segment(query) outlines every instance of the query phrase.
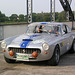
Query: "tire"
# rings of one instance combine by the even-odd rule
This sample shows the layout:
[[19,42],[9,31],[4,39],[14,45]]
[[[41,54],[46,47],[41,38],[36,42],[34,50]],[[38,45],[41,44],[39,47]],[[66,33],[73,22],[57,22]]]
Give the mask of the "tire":
[[16,60],[9,59],[4,56],[5,61],[8,63],[15,63]]
[[69,52],[72,53],[74,53],[75,51],[75,40],[74,38],[72,45],[72,46]]
[[49,61],[48,59],[48,65],[57,66],[59,64],[60,56],[60,51],[59,46],[56,46],[54,50],[54,52],[52,57]]

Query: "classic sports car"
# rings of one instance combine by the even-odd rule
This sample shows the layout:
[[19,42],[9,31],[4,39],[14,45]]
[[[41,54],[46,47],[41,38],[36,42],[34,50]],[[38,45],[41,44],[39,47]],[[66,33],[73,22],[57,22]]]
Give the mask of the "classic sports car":
[[6,62],[11,63],[17,61],[29,61],[27,62],[34,61],[48,61],[46,62],[50,65],[58,65],[60,58],[61,55],[70,50],[70,52],[74,52],[75,50],[75,37],[72,35],[74,34],[68,26],[68,25],[61,23],[57,23],[43,22],[39,22],[37,23],[33,23],[29,24],[26,32],[24,32],[26,33],[18,36],[16,36],[9,38],[8,38],[2,41],[1,46],[3,48],[4,56]]

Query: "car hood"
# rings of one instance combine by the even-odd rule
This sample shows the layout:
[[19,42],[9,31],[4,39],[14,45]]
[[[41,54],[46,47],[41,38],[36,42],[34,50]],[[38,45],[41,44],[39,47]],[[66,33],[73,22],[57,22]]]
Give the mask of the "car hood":
[[28,46],[29,45],[37,45],[35,44],[41,45],[45,42],[49,43],[50,41],[54,40],[56,36],[51,34],[25,34],[21,35],[15,38],[11,43],[13,45],[20,45],[18,46],[23,47],[23,45],[25,44],[27,46],[24,46],[24,47]]

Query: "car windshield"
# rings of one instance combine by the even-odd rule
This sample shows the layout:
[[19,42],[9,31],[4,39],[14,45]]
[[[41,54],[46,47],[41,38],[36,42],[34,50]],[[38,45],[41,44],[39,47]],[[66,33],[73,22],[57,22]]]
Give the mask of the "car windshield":
[[47,33],[56,34],[60,34],[60,25],[38,25],[40,26],[36,25],[38,26],[29,26],[27,30],[27,33]]

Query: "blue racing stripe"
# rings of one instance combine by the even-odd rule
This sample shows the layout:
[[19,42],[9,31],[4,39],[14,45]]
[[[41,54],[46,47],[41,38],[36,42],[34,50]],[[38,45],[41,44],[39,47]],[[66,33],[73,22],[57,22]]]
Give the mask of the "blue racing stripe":
[[31,39],[40,35],[33,35],[28,38]]
[[[23,42],[22,43],[20,47],[22,48],[26,48],[31,41],[29,40],[27,40]],[[25,39],[34,39],[32,38],[36,37],[40,35],[33,35],[28,38]]]
[[43,24],[49,24],[47,23],[40,23]]

